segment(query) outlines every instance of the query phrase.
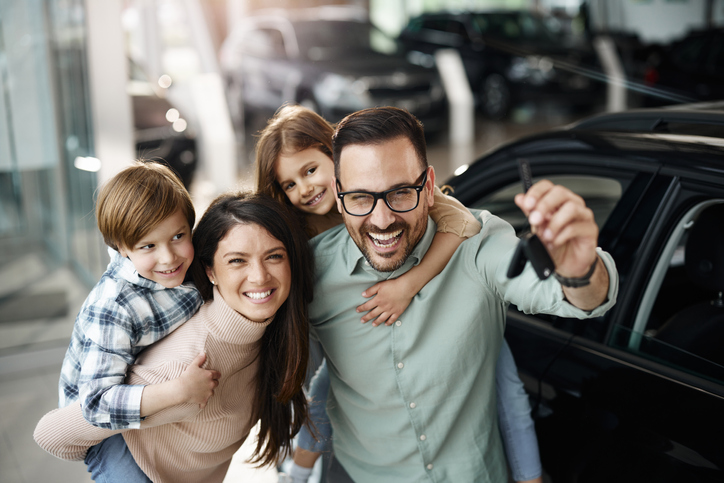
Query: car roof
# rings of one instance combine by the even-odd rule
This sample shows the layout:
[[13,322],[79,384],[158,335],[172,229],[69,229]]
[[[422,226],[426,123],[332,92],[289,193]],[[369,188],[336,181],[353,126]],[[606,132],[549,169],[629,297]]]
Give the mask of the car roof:
[[567,165],[573,164],[613,168],[614,164],[634,170],[647,165],[649,170],[655,170],[665,166],[680,172],[687,172],[696,177],[713,177],[724,183],[724,105],[711,104],[691,105],[668,109],[646,109],[600,114],[564,127],[523,137],[501,145],[478,158],[467,171],[450,179],[446,183],[456,188],[478,183],[482,176],[486,177],[505,169],[509,161],[524,157],[529,158],[533,164],[540,162]]
[[593,130],[591,129],[636,132],[665,132],[683,134],[689,134],[696,132],[720,133],[720,136],[724,138],[724,101],[671,106],[666,108],[650,109],[635,109],[621,112],[600,114],[573,124],[568,128],[576,130]]

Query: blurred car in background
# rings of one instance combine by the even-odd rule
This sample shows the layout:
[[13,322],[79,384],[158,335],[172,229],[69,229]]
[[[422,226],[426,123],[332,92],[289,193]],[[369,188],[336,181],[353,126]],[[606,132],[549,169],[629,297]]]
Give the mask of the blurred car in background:
[[168,166],[180,177],[185,187],[189,190],[198,163],[197,156],[196,137],[177,108],[172,105],[166,97],[164,88],[151,82],[140,66],[133,61],[129,61],[129,81],[127,85],[127,91],[132,101],[136,154],[141,159],[159,162]]
[[644,75],[644,83],[651,94],[644,98],[644,105],[656,106],[686,102],[724,100],[724,28],[692,31],[683,38],[659,49],[651,49]]
[[534,180],[546,178],[568,187],[585,199],[600,229],[599,245],[613,256],[621,278],[617,304],[604,316],[587,320],[524,314],[511,305],[505,331],[526,388],[532,397],[543,466],[553,482],[724,482],[724,454],[720,437],[724,429],[724,159],[724,103],[711,106],[687,106],[680,109],[646,109],[596,116],[559,130],[529,136],[507,144],[478,159],[466,172],[447,181],[457,198],[469,207],[487,210],[509,221],[520,234],[530,228],[512,198],[522,190],[518,169],[518,158],[529,159]]
[[588,107],[605,101],[605,90],[601,81],[601,72],[598,59],[590,44],[583,40],[574,42],[554,28],[555,18],[546,19],[527,11],[491,11],[487,12],[446,12],[425,14],[412,18],[399,35],[399,39],[411,56],[434,55],[436,50],[450,48],[459,51],[472,90],[483,113],[493,119],[503,119],[513,106],[524,101],[558,101],[574,107]]
[[446,103],[440,76],[433,66],[425,67],[408,62],[400,51],[398,44],[369,22],[367,15],[362,9],[337,6],[292,10],[267,10],[248,17],[228,35],[221,49],[221,66],[228,84],[232,109],[242,103],[244,115],[262,112],[266,118],[286,102],[302,104],[314,110],[331,122],[336,122],[349,113],[368,107],[390,105],[407,109],[424,123],[426,130],[433,132],[442,128],[445,120]]

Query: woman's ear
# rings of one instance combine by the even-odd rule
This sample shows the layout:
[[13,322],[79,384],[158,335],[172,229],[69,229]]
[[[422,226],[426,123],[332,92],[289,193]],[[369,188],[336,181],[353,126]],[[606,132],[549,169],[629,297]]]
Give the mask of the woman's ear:
[[207,276],[212,285],[215,285],[215,277],[213,271],[213,269],[209,267],[206,267],[205,270]]

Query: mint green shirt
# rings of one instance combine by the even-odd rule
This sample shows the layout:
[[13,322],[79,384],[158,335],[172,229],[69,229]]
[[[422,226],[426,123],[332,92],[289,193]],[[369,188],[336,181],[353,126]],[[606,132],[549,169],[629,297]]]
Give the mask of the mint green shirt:
[[529,264],[521,276],[511,280],[506,277],[507,267],[518,240],[509,224],[485,211],[473,213],[483,222],[481,232],[462,243],[442,273],[429,282],[414,298],[399,320],[389,328],[362,324],[355,308],[367,300],[360,294],[375,283],[404,274],[421,260],[434,238],[435,225],[430,218],[424,236],[402,268],[392,273],[377,272],[368,264],[342,224],[312,239],[316,263],[315,297],[309,311],[313,332],[324,348],[332,381],[326,408],[333,426],[335,455],[355,482],[507,482],[507,467],[497,424],[495,389],[495,366],[503,336],[507,306],[510,302],[526,313],[547,313],[579,318],[600,316],[614,304],[619,282],[611,256],[599,250],[611,278],[607,303],[589,313],[565,302],[560,285],[553,278],[540,282]]

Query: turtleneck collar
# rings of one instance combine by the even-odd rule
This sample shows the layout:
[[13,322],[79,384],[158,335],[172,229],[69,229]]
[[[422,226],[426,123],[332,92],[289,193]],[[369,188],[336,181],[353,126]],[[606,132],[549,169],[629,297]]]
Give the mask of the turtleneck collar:
[[213,336],[228,343],[241,345],[253,343],[261,339],[267,326],[273,321],[274,316],[262,322],[254,322],[250,320],[230,307],[225,301],[215,286],[213,302],[204,304],[208,316],[206,324],[209,330]]

